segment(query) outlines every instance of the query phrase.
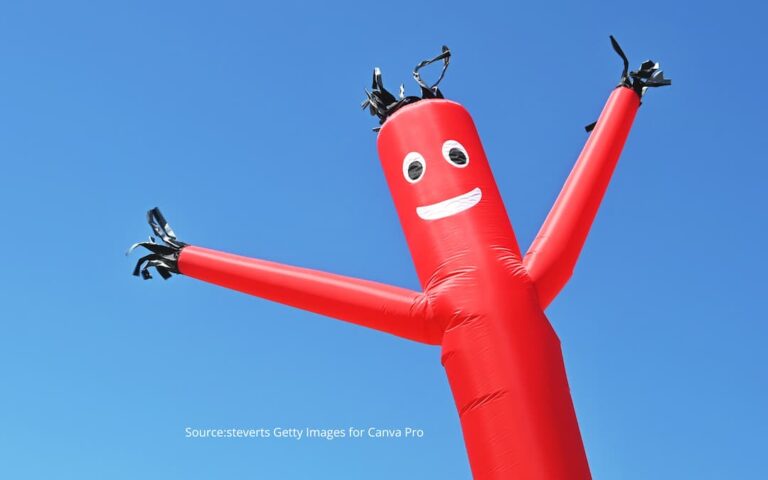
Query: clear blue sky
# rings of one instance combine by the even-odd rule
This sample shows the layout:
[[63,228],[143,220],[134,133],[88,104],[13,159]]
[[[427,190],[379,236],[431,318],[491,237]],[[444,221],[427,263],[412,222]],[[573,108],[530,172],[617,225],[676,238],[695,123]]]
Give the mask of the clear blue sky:
[[[594,476],[603,479],[766,479],[768,458],[765,454],[768,389],[766,366],[766,122],[764,6],[757,2],[411,2],[324,2],[321,7],[282,2],[74,2],[5,3],[0,12],[0,244],[3,254],[0,299],[0,477],[20,479],[251,478],[469,478],[469,470],[456,415],[437,350],[183,278],[145,283],[129,275],[135,259],[122,256],[128,244],[146,237],[145,210],[159,204],[182,239],[198,245],[416,288],[418,284],[377,158],[373,119],[358,109],[373,66],[382,66],[386,83],[394,89],[402,80],[413,93],[410,68],[448,44],[455,53],[442,90],[473,113],[522,246],[531,241],[585,140],[584,125],[594,121],[621,72],[607,35],[617,35],[635,67],[648,57],[659,60],[675,85],[648,94],[572,282],[547,312],[562,340],[574,399]],[[192,440],[183,437],[185,427],[419,427],[426,437],[416,440]]]

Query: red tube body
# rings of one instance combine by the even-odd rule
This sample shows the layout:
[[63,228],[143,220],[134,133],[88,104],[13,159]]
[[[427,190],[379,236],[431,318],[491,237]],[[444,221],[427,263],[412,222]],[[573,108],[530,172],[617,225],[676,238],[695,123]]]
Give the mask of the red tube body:
[[[379,153],[421,282],[437,321],[443,324],[442,359],[455,400],[474,477],[480,479],[540,478],[545,479],[583,479],[591,477],[570,395],[558,339],[542,311],[535,286],[523,267],[519,248],[472,119],[463,107],[449,100],[420,101],[397,112],[382,126],[378,141]],[[427,220],[420,215],[424,207],[443,204],[479,188],[481,200],[469,208],[444,217]],[[413,152],[419,153],[426,163],[423,178],[413,184],[404,178],[403,161]],[[447,160],[442,150],[448,141],[462,144],[469,158],[466,165],[459,167]]]

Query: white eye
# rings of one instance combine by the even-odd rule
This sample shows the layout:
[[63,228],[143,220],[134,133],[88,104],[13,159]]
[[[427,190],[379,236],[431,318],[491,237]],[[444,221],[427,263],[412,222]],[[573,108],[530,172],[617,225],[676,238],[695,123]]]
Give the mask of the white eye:
[[443,144],[442,151],[443,157],[452,165],[459,168],[463,168],[467,166],[469,162],[469,156],[466,150],[458,141],[452,140],[448,140]]
[[423,176],[426,169],[426,163],[422,155],[417,152],[410,152],[405,157],[403,163],[403,173],[406,180],[410,183],[417,183]]

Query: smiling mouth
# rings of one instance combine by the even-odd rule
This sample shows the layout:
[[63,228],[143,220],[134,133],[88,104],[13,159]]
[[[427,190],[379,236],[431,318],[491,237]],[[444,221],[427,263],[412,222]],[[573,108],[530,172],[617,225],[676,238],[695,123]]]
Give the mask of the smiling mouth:
[[451,216],[469,209],[476,205],[482,198],[482,190],[478,187],[470,191],[461,195],[427,206],[416,207],[416,211],[419,217],[425,220],[435,220]]

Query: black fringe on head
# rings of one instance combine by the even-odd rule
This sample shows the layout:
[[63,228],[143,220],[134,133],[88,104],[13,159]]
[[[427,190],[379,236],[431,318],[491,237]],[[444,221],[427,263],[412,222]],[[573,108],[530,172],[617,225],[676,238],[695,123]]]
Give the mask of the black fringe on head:
[[[364,109],[368,108],[371,115],[379,118],[380,125],[384,123],[394,112],[407,105],[423,99],[444,98],[438,87],[444,76],[449,64],[451,54],[448,46],[443,46],[441,54],[429,60],[422,61],[414,68],[413,76],[421,89],[421,97],[404,95],[404,87],[401,83],[398,99],[383,86],[381,70],[377,67],[374,71],[371,91],[365,91],[366,97],[361,106]],[[443,61],[443,67],[440,76],[432,86],[428,86],[422,79],[419,72],[421,68],[441,60]],[[373,129],[378,132],[380,127]]]

